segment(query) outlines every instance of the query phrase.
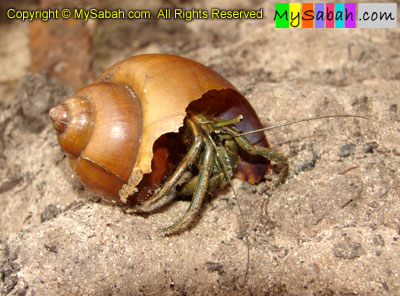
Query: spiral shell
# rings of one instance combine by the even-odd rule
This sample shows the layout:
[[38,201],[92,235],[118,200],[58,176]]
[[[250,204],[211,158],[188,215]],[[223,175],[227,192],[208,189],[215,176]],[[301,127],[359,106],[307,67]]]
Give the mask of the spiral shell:
[[[128,199],[138,202],[148,197],[151,192],[150,188],[158,186],[170,169],[171,154],[173,149],[164,135],[171,133],[178,133],[188,110],[192,112],[201,112],[224,119],[229,119],[241,114],[244,119],[236,125],[242,132],[257,129],[262,127],[257,115],[248,102],[231,83],[209,68],[192,60],[172,55],[154,54],[136,56],[122,61],[109,68],[92,84],[80,90],[71,98],[53,108],[50,112],[50,117],[57,132],[60,145],[67,153],[72,167],[86,185],[118,200],[127,201],[128,194],[136,190],[138,193]],[[259,181],[264,176],[269,166],[263,158],[241,154],[238,176],[252,183]],[[255,133],[247,137],[254,144],[269,147],[263,133]]]

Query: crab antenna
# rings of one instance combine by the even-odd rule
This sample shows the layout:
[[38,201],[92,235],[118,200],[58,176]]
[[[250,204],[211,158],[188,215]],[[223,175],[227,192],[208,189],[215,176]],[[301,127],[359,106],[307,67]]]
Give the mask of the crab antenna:
[[269,127],[259,129],[251,131],[238,134],[237,136],[241,136],[258,132],[263,131],[271,130],[277,128],[286,126],[303,122],[315,120],[331,118],[344,117],[359,118],[368,120],[368,117],[357,115],[353,115],[341,114],[339,115],[330,115],[317,117],[299,120],[297,121],[293,121],[277,125]]
[[[236,201],[238,209],[240,214],[241,222],[243,228],[242,230],[244,235],[245,243],[246,241],[247,259],[246,266],[244,276],[244,280],[243,284],[246,284],[248,280],[248,276],[250,265],[250,245],[249,236],[247,230],[246,222],[244,218],[244,214],[242,209],[240,203],[237,192],[233,184],[232,180],[224,163],[221,160],[220,164],[223,172],[228,181],[233,192],[234,198]],[[217,147],[214,141],[208,133],[207,135],[208,137],[213,146],[215,151],[217,151]],[[231,120],[239,119],[239,122],[242,118],[242,115],[240,115]],[[218,157],[217,153],[216,156]]]

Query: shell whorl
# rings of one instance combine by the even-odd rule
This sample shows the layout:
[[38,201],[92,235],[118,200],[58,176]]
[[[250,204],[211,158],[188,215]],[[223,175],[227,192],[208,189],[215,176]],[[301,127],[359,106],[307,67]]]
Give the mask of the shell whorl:
[[78,157],[88,144],[94,125],[93,106],[90,101],[85,98],[75,96],[68,99],[64,102],[55,106],[55,107],[51,109],[49,114],[54,127],[58,134],[58,141],[63,150],[72,155]]
[[53,108],[50,112],[50,118],[58,134],[58,141],[63,150],[68,153],[68,158],[73,169],[85,184],[92,184],[90,187],[107,195],[117,198],[119,188],[127,182],[135,162],[140,143],[142,128],[141,108],[140,103],[131,91],[125,85],[108,82],[101,82],[92,84],[80,90],[71,98]]

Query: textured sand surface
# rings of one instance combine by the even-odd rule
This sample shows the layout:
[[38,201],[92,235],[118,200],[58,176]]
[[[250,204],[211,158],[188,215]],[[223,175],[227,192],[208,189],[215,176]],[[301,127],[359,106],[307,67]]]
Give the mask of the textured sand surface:
[[[270,145],[290,158],[290,175],[286,184],[271,191],[269,179],[255,186],[234,180],[246,221],[250,247],[250,269],[247,283],[244,278],[247,256],[238,209],[231,188],[222,191],[206,201],[200,218],[186,231],[179,235],[164,238],[157,235],[158,229],[171,224],[189,205],[184,201],[176,201],[163,211],[146,217],[125,214],[121,208],[101,201],[82,187],[73,175],[47,118],[47,110],[72,92],[58,82],[39,75],[26,75],[13,103],[0,111],[0,293],[10,295],[400,295],[400,289],[400,47],[400,29],[350,30],[276,30],[272,20],[273,3],[257,1],[235,1],[224,8],[264,8],[267,18],[261,21],[194,21],[108,22],[100,25],[94,45],[95,69],[99,72],[118,60],[140,53],[161,52],[182,55],[208,65],[231,81],[250,101],[265,126],[310,117],[333,114],[359,114],[370,119],[333,119],[309,122],[273,130],[267,133]],[[199,7],[206,9],[218,5],[198,3]]]

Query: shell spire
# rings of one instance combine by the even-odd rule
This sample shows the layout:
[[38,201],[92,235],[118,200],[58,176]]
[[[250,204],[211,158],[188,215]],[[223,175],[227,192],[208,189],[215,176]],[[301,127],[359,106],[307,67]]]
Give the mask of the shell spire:
[[65,130],[68,124],[68,111],[67,107],[63,104],[58,104],[50,110],[49,115],[50,118],[53,124],[54,129],[59,133],[63,133]]

